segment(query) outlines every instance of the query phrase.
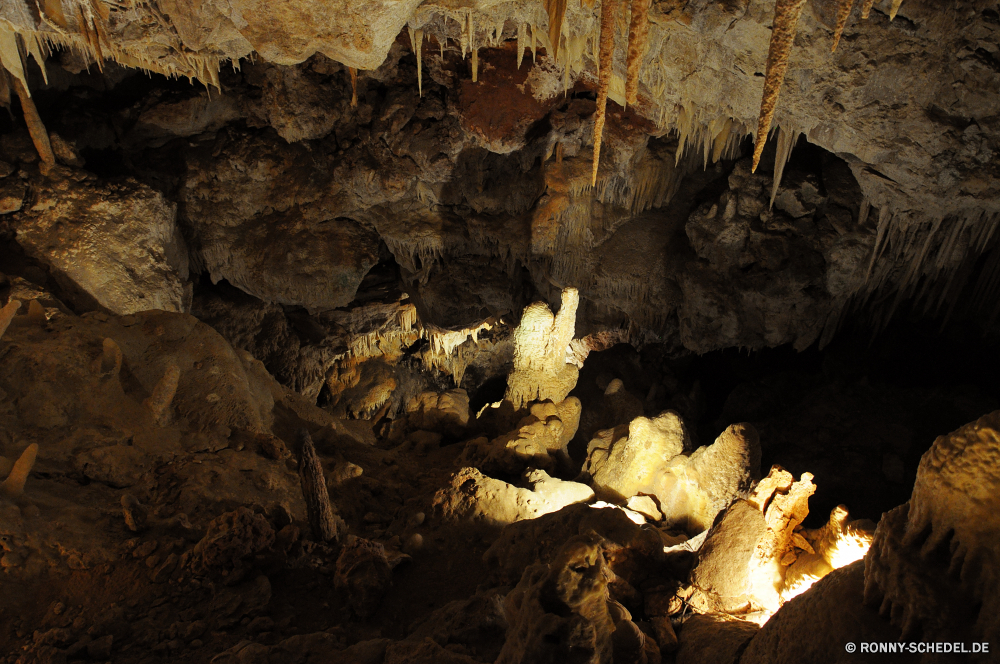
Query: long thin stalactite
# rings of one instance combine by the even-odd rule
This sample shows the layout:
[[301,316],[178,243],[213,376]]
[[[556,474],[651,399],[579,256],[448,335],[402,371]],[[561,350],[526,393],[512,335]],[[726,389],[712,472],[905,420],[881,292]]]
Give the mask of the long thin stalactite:
[[767,60],[765,80],[751,170],[756,171],[772,124],[781,88],[788,68],[789,60],[795,36],[797,24],[806,0],[777,0],[771,38]]
[[596,185],[603,131],[606,119],[606,109],[613,64],[615,18],[616,0],[602,0],[599,48],[599,71],[597,103],[594,128],[594,143],[592,185]]

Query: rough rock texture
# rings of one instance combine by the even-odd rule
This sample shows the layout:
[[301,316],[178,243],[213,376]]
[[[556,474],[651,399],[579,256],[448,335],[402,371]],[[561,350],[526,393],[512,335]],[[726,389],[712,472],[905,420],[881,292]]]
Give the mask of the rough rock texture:
[[691,444],[682,420],[675,412],[667,411],[653,420],[641,416],[631,421],[626,438],[622,427],[601,432],[589,445],[588,459],[584,469],[591,477],[596,491],[610,500],[621,502],[640,494],[654,497],[667,522],[695,533],[709,528],[717,514],[726,507],[759,476],[760,446],[755,430],[748,424],[730,426],[711,446],[700,447],[689,456],[682,453]]
[[578,375],[578,367],[567,362],[567,351],[574,334],[579,295],[575,288],[563,290],[559,312],[554,316],[545,303],[534,303],[524,310],[520,323],[514,334],[514,370],[508,377],[507,398],[516,408],[520,408],[535,400],[549,400],[556,403],[562,402],[575,386]]
[[612,633],[615,629],[607,604],[605,563],[597,537],[577,536],[564,544],[550,565],[538,564],[526,569],[521,580],[504,602],[509,624],[507,640],[498,658],[497,663],[563,661],[578,661],[590,664],[609,664],[613,658]]
[[[910,502],[888,514],[879,524],[865,567],[865,600],[870,607],[879,604],[881,613],[890,613],[894,623],[908,637],[919,633],[930,639],[951,629],[954,618],[948,614],[952,611],[967,613],[971,605],[981,604],[968,626],[973,638],[984,641],[996,638],[1000,630],[993,604],[1000,566],[995,543],[998,530],[996,495],[988,487],[995,483],[1000,413],[994,412],[947,435],[939,437],[922,458]],[[945,578],[946,572],[959,582]]]
[[624,500],[639,493],[656,494],[656,485],[670,460],[681,454],[690,444],[689,436],[680,417],[675,412],[667,411],[652,419],[641,417],[636,418],[629,423],[627,437],[615,435],[619,431],[599,432],[589,446],[586,470],[592,477],[595,488],[615,500]]
[[370,617],[378,607],[392,580],[392,572],[382,544],[358,537],[346,543],[337,560],[334,581],[336,587],[346,594],[348,603],[355,614],[363,618]]
[[740,660],[740,655],[759,629],[756,624],[740,620],[736,620],[720,614],[695,615],[685,623],[679,634],[679,647],[676,657],[677,664],[706,664],[712,662],[737,664]]
[[522,488],[485,476],[475,468],[464,468],[453,476],[448,487],[438,492],[434,499],[435,508],[440,511],[442,517],[449,520],[465,520],[478,523],[504,525],[525,519],[531,519],[559,510],[567,505],[591,500],[594,496],[594,491],[584,484],[565,481],[550,477],[542,469],[526,472],[524,480],[532,488]]
[[778,199],[769,206],[773,178],[751,173],[749,160],[740,160],[728,178],[729,189],[716,200],[705,204],[692,213],[684,229],[701,262],[689,266],[679,279],[684,301],[679,313],[681,339],[685,346],[703,353],[724,339],[727,346],[770,347],[791,343],[801,351],[817,341],[862,284],[876,239],[874,226],[858,224],[853,208],[862,194],[832,162],[821,179],[812,174],[785,178]]
[[199,573],[228,574],[241,571],[246,559],[268,548],[274,543],[275,535],[274,531],[263,515],[254,514],[244,506],[235,511],[221,515],[208,524],[205,537],[197,543],[192,550],[191,563],[192,569]]
[[[832,572],[815,584],[810,590],[786,603],[752,638],[738,661],[742,664],[786,663],[806,661],[821,663],[848,662],[914,661],[913,655],[895,656],[889,654],[847,653],[844,648],[846,643],[897,642],[901,633],[881,618],[876,611],[863,605],[865,563],[858,561],[850,565]],[[802,633],[809,633],[811,638],[803,639]]]
[[81,305],[96,304],[118,314],[128,314],[151,309],[180,312],[189,311],[191,295],[188,280],[188,250],[176,221],[176,207],[156,191],[130,180],[111,185],[69,179],[50,183],[36,192],[33,205],[24,211],[17,240],[35,257],[52,266],[56,276],[72,294],[82,298]]
[[563,469],[568,469],[571,463],[567,447],[577,430],[581,411],[580,401],[575,397],[570,397],[556,404],[548,400],[533,404],[529,410],[530,414],[519,422],[517,429],[487,443],[472,441],[465,456],[487,472],[500,472],[515,475],[527,466],[552,472]]

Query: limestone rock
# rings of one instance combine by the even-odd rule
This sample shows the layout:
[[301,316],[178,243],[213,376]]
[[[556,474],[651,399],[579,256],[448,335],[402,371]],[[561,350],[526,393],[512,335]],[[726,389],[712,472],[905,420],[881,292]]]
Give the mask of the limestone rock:
[[486,447],[485,456],[478,463],[486,472],[517,473],[526,466],[545,469],[550,472],[569,467],[570,461],[568,445],[577,431],[581,410],[580,400],[575,397],[570,397],[555,405],[548,400],[533,404],[530,408],[530,414],[519,422],[517,429],[490,442]]
[[419,429],[425,429],[433,431],[443,431],[456,435],[468,425],[469,419],[469,398],[467,392],[462,389],[455,389],[440,393],[432,392],[423,392],[409,401],[406,406],[407,418],[407,424]]
[[1000,558],[994,545],[999,529],[997,496],[989,487],[995,484],[1000,413],[994,412],[939,438],[922,457],[910,502],[882,516],[865,563],[865,603],[890,617],[894,626],[902,629],[903,638],[937,639],[967,629],[969,641],[986,641],[1000,637],[1000,624],[994,608]]
[[486,476],[474,468],[464,468],[452,477],[448,487],[439,491],[434,498],[434,506],[446,520],[463,520],[488,524],[503,525],[526,519],[533,519],[559,510],[568,505],[591,500],[595,496],[588,486],[551,477],[541,470],[528,471],[525,475],[525,480],[532,488],[521,488]]
[[642,493],[656,495],[657,484],[671,459],[681,454],[690,444],[690,439],[682,420],[674,411],[666,411],[653,419],[638,417],[629,424],[627,437],[612,439],[608,448],[595,447],[591,450],[587,470],[593,478],[593,483],[598,492],[617,501],[623,501],[632,496]]
[[[787,603],[753,636],[739,660],[741,664],[786,664],[805,661],[827,663],[850,661],[875,662],[894,659],[892,655],[860,653],[861,643],[882,642],[894,642],[900,639],[900,632],[880,618],[877,611],[863,605],[865,563],[858,561],[845,567],[835,570],[820,580],[807,591]],[[859,651],[848,655],[844,649],[847,643],[857,643]],[[801,635],[809,633],[811,638],[803,639]],[[903,659],[912,659],[913,655],[905,655]]]
[[190,287],[187,283],[189,270],[187,248],[176,222],[176,207],[161,194],[130,179],[105,186],[58,179],[38,191],[38,200],[24,214],[18,229],[18,242],[33,256],[50,266],[58,282],[70,292],[84,295],[117,314],[128,314],[150,309],[181,312],[190,310]]
[[741,661],[741,652],[758,631],[759,627],[753,623],[734,619],[721,614],[694,615],[686,621],[678,633],[679,647],[676,657],[677,664],[737,664]]
[[755,569],[754,555],[759,544],[767,536],[767,526],[762,513],[745,501],[737,501],[724,515],[717,525],[710,530],[707,539],[700,549],[698,565],[692,573],[692,585],[717,596],[720,611],[737,612],[759,597],[771,605],[777,606],[777,587],[781,580],[777,565],[761,570]]
[[378,237],[373,231],[348,219],[332,219],[309,223],[293,210],[254,220],[234,228],[211,224],[199,225],[198,232],[201,261],[215,283],[223,279],[265,302],[302,306],[311,311],[322,311],[344,306],[352,301],[364,276],[378,261]]
[[799,482],[793,482],[791,475],[779,467],[774,467],[767,478],[761,481],[748,500],[737,500],[712,527],[701,549],[698,564],[691,574],[692,583],[701,593],[692,600],[710,611],[756,614],[765,617],[776,612],[783,602],[782,593],[787,569],[796,559],[795,550],[811,546],[795,531],[808,514],[808,499],[816,489],[807,472]]
[[683,422],[674,411],[667,411],[654,419],[639,417],[631,422],[628,437],[620,437],[619,429],[600,432],[590,446],[586,470],[591,476],[597,493],[619,503],[641,494],[655,497],[659,508],[668,522],[694,532],[701,532],[709,527],[717,514],[727,506],[759,476],[760,448],[756,431],[748,424],[734,425],[726,429],[712,445],[699,448],[688,457],[681,452],[691,445]]
[[353,612],[361,618],[368,618],[377,610],[392,581],[392,572],[382,544],[373,541],[355,537],[346,543],[337,560],[334,582],[338,590],[346,594],[347,601]]
[[514,370],[508,377],[507,399],[519,408],[535,400],[550,400],[556,403],[563,401],[576,384],[578,376],[578,368],[566,362],[569,343],[573,339],[579,295],[576,289],[570,288],[563,290],[559,312],[554,316],[545,303],[534,303],[524,310],[520,324],[515,332]]
[[244,506],[234,511],[221,515],[210,522],[206,534],[193,548],[190,563],[193,570],[198,573],[219,575],[224,573],[243,572],[247,566],[252,564],[252,556],[267,549],[274,543],[275,535],[274,530],[262,515],[255,514]]
[[669,470],[657,484],[653,492],[657,495],[661,509],[669,522],[677,523],[693,532],[707,529],[720,511],[724,509],[742,492],[747,490],[760,475],[760,444],[756,430],[749,423],[729,426],[711,446],[701,447],[686,458],[679,456],[671,461]]
[[614,625],[607,608],[605,563],[597,537],[578,536],[565,543],[551,564],[536,564],[526,569],[519,583],[504,601],[509,624],[507,640],[497,660],[498,664],[522,662],[566,661],[570,659],[591,664],[611,664],[613,656],[612,636]]

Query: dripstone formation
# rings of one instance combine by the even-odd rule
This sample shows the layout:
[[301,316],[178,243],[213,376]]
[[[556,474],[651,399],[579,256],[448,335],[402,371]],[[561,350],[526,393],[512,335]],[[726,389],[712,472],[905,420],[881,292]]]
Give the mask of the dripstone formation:
[[[566,0],[210,3],[13,0],[0,9],[0,232],[0,662],[466,664],[653,664],[883,661],[885,654],[845,653],[845,643],[966,643],[968,662],[993,662],[1000,647],[1000,473],[1000,390],[996,387],[1000,268],[1000,7],[990,0],[662,0]],[[939,654],[906,653],[899,661],[940,662]]]

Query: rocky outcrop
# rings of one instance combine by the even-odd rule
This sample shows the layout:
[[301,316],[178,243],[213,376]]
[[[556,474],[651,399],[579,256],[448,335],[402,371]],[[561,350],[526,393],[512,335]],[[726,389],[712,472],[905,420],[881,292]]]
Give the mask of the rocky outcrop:
[[514,368],[509,377],[506,397],[517,409],[537,400],[549,400],[555,403],[562,402],[577,383],[578,367],[567,361],[567,351],[574,334],[579,295],[575,288],[563,290],[559,312],[553,315],[546,303],[535,303],[527,307],[522,314],[521,321],[514,333]]
[[51,266],[55,277],[83,310],[97,306],[118,314],[129,314],[151,309],[178,312],[190,311],[192,289],[188,283],[189,261],[187,247],[176,221],[176,207],[158,192],[134,181],[107,185],[89,181],[82,175],[76,178],[45,182],[38,190],[33,205],[22,213],[18,227],[18,241],[34,257]]
[[445,520],[459,520],[490,525],[504,525],[525,519],[531,519],[557,511],[568,505],[590,501],[594,496],[593,491],[584,484],[563,481],[549,476],[542,470],[534,470],[526,473],[524,479],[531,488],[520,488],[502,481],[485,476],[474,468],[464,468],[453,476],[449,486],[438,492],[434,499],[434,506]]

